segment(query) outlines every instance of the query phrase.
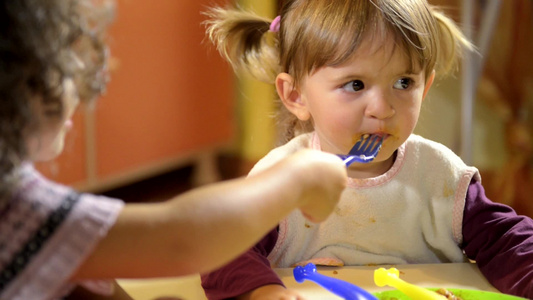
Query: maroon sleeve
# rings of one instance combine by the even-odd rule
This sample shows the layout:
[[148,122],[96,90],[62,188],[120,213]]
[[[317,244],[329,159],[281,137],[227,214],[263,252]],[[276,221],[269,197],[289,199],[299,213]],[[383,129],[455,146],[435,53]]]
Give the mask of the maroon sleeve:
[[533,300],[533,220],[529,217],[517,215],[511,207],[502,204],[491,202],[486,196],[481,183],[473,181],[469,187],[466,199],[463,223],[463,249],[469,258],[475,260],[480,270],[491,284],[502,292],[527,298]]
[[272,269],[267,257],[274,247],[278,237],[278,231],[276,227],[270,232],[254,247],[236,259],[220,269],[210,273],[201,275],[202,285],[208,300],[229,299],[238,296],[262,286],[270,284],[276,284],[283,285],[282,281]]

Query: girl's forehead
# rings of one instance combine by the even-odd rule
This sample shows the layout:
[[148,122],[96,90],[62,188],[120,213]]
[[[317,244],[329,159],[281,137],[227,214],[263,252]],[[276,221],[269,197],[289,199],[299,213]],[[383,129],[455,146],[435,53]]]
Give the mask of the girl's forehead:
[[404,69],[409,72],[414,73],[424,69],[428,60],[427,53],[431,53],[432,46],[422,42],[418,37],[420,32],[426,32],[423,28],[418,31],[418,27],[406,28],[399,25],[386,18],[382,12],[372,4],[362,1],[358,4],[363,5],[365,12],[361,14],[360,9],[348,11],[357,15],[349,18],[343,18],[347,11],[339,8],[338,14],[335,21],[320,16],[308,19],[309,22],[295,21],[298,34],[287,35],[287,47],[282,47],[283,66],[284,70],[294,73],[297,82],[304,76],[312,74],[318,69],[329,66],[339,66],[358,57],[370,57],[379,53],[385,62],[400,60],[406,65]]
[[380,76],[397,76],[401,74],[412,74],[417,73],[421,70],[413,70],[407,57],[400,51],[394,51],[394,49],[385,47],[378,49],[361,49],[357,51],[347,60],[343,63],[333,66],[325,66],[325,68],[331,68],[337,70],[338,75],[355,76],[371,77]]
[[[371,56],[377,53],[387,53],[390,55],[394,54],[396,47],[393,36],[389,34],[382,35],[374,34],[373,32],[369,32],[364,34],[357,48],[355,48],[351,56]],[[344,37],[348,39],[350,37]]]
[[[358,61],[363,62],[366,60],[374,61],[377,59],[384,64],[387,64],[393,61],[397,63],[400,62],[407,67],[409,63],[409,59],[406,52],[401,46],[397,44],[394,37],[390,35],[383,35],[365,34],[361,40],[359,45],[350,53],[346,53],[347,60],[339,63],[338,65],[350,64]],[[330,65],[335,66],[335,63]]]

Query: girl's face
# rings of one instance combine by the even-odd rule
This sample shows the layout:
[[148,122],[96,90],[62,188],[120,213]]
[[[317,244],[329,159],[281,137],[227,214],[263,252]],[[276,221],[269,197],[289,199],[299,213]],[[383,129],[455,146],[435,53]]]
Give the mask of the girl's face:
[[[59,155],[63,150],[66,133],[72,128],[72,122],[71,118],[79,103],[79,98],[74,83],[72,79],[65,79],[63,83],[64,89],[64,94],[62,100],[64,108],[64,113],[61,119],[56,122],[44,121],[42,122],[43,126],[33,135],[28,140],[28,144],[29,158],[33,161],[45,161],[53,159]],[[43,114],[44,109],[40,104],[37,108],[39,116]]]
[[[367,38],[349,61],[337,66],[327,66],[319,69],[304,79],[289,104],[288,108],[302,120],[311,118],[323,151],[338,154],[347,154],[357,140],[364,134],[378,134],[384,137],[383,145],[377,157],[373,162],[366,164],[357,163],[350,166],[350,176],[355,177],[358,170],[369,175],[379,175],[389,169],[393,162],[396,149],[405,142],[414,129],[418,119],[422,101],[431,85],[433,75],[426,83],[423,70],[411,71],[409,61],[391,40],[379,43]],[[280,95],[286,106],[287,101]]]

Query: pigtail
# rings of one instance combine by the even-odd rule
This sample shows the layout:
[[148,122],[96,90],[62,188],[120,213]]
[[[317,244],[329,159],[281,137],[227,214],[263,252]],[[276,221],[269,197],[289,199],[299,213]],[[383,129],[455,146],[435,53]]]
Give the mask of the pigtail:
[[277,45],[277,34],[273,33],[269,34],[269,28],[272,21],[267,18],[261,17],[253,13],[233,8],[226,9],[219,7],[214,7],[204,13],[209,19],[203,23],[207,26],[207,34],[211,42],[216,45],[217,49],[221,54],[232,66],[236,72],[244,71],[250,74],[257,79],[269,83],[273,83],[276,76],[279,72],[279,51]]
[[474,45],[466,38],[458,26],[448,17],[433,6],[431,11],[437,22],[439,35],[436,40],[438,41],[438,56],[436,59],[435,69],[438,74],[445,75],[455,71],[457,67],[459,59],[462,58],[464,51],[474,51],[475,49]]

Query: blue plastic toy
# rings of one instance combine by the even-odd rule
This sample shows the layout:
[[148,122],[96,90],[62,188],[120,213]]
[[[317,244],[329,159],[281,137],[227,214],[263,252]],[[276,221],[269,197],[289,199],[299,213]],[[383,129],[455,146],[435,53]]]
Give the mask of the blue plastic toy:
[[299,266],[293,269],[293,274],[295,279],[298,283],[302,283],[305,280],[309,280],[314,282],[333,293],[347,300],[378,300],[378,298],[361,288],[346,281],[330,277],[317,273],[316,266],[310,262],[305,267]]

